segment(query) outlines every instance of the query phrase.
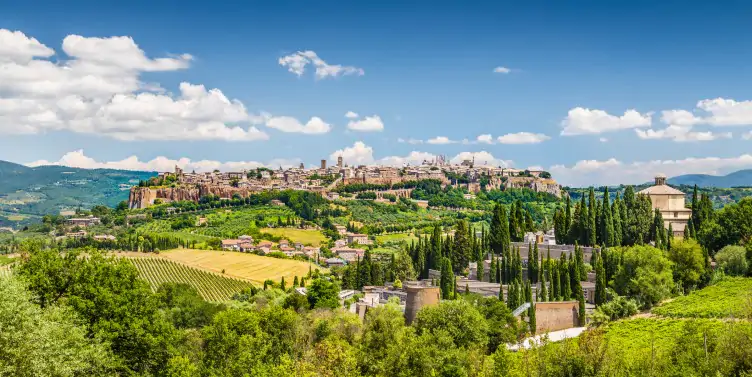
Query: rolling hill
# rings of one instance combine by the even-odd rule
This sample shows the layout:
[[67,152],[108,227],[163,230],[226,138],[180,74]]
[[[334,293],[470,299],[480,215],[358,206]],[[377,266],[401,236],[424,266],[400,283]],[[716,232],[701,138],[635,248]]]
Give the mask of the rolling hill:
[[42,215],[56,213],[64,209],[73,209],[79,206],[86,208],[99,204],[113,206],[123,200],[127,200],[129,187],[156,174],[152,172],[116,170],[110,169],[86,169],[57,166],[30,167],[6,161],[0,161],[0,227],[15,225]]
[[722,176],[709,175],[705,174],[691,174],[678,176],[668,179],[668,183],[674,185],[685,185],[692,186],[696,184],[701,187],[723,187],[727,188],[731,187],[752,186],[752,169],[747,169],[745,170],[741,170]]

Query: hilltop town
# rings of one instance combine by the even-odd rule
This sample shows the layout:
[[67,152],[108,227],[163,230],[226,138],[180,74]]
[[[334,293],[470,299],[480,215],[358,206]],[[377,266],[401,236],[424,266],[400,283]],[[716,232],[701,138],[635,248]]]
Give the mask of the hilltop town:
[[176,165],[174,172],[162,172],[156,177],[140,182],[138,186],[132,188],[129,197],[129,208],[145,208],[155,203],[182,200],[198,201],[202,196],[213,195],[228,199],[236,195],[246,197],[252,193],[270,190],[303,190],[320,193],[331,199],[339,199],[338,189],[343,186],[357,184],[374,185],[373,191],[387,192],[401,196],[409,193],[398,189],[409,186],[400,184],[430,179],[440,181],[443,187],[449,185],[466,189],[470,195],[485,189],[530,189],[536,192],[545,192],[561,198],[561,187],[548,172],[541,170],[525,170],[476,164],[474,160],[465,160],[458,164],[449,164],[443,155],[416,166],[395,167],[391,166],[367,165],[349,166],[340,155],[335,166],[322,159],[317,168],[307,168],[301,163],[298,167],[274,170],[263,168],[233,172],[186,172]]

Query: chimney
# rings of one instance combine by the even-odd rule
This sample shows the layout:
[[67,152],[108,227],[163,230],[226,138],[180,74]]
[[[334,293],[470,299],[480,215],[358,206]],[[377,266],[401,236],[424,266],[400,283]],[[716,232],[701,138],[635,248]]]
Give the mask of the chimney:
[[655,176],[655,185],[658,186],[666,185],[666,176],[662,174],[658,174],[660,175]]

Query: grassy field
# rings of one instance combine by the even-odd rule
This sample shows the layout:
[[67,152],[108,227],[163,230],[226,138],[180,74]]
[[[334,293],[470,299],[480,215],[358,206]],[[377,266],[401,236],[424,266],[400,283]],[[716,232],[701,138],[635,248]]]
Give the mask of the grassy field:
[[10,268],[7,266],[0,266],[0,278],[7,277],[5,276],[10,276],[12,272]]
[[176,262],[160,258],[153,257],[135,258],[129,259],[139,271],[140,276],[149,283],[154,291],[162,284],[167,282],[180,283],[184,283],[193,286],[203,298],[208,301],[225,301],[231,299],[234,294],[252,285],[252,283],[245,281],[228,277],[186,266]]
[[0,266],[2,266],[10,264],[16,261],[17,260],[16,258],[12,258],[4,255],[0,255]]
[[263,228],[259,230],[263,233],[267,233],[287,239],[291,242],[300,242],[306,245],[310,245],[318,247],[327,242],[327,238],[318,230],[301,229],[291,228]]
[[691,332],[700,337],[703,332],[710,334],[723,328],[724,322],[720,320],[706,319],[676,319],[639,318],[617,321],[606,326],[606,339],[622,356],[626,360],[636,363],[644,362],[652,357],[667,357],[681,335],[685,333],[685,329],[696,328],[701,330]]
[[727,278],[713,285],[691,293],[686,296],[679,297],[652,310],[654,314],[668,317],[683,318],[716,318],[737,317],[752,314],[752,278],[740,278]]
[[[296,260],[280,259],[237,252],[209,251],[201,250],[180,249],[161,253],[160,257],[168,259],[194,267],[218,273],[224,271],[227,276],[250,280],[259,283],[268,279],[279,281],[283,276],[287,282],[292,282],[295,276],[301,277],[307,274],[309,270],[309,263]],[[326,270],[313,265],[313,269]]]
[[407,242],[409,244],[415,240],[417,243],[418,238],[411,233],[396,233],[394,234],[388,234],[376,236],[376,241],[382,243],[386,244],[395,243],[399,243],[403,241]]

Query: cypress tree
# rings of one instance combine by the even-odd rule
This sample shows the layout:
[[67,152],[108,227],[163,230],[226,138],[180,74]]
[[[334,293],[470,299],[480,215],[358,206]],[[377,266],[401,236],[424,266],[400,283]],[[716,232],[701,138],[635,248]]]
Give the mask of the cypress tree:
[[503,275],[502,274],[501,264],[497,261],[495,274],[496,276],[496,281],[500,283],[502,282]]
[[547,301],[548,299],[548,291],[546,281],[546,275],[545,273],[541,275],[540,290],[536,292],[538,300],[539,301]]
[[529,321],[528,321],[531,334],[535,334],[537,330],[535,304],[536,303],[532,302],[528,310],[528,315]]
[[496,257],[492,255],[489,272],[489,282],[494,283],[498,282],[497,281],[496,277],[497,273],[496,274],[497,268],[497,261]]
[[531,253],[529,253],[531,256],[528,261],[528,278],[533,284],[538,283],[539,269],[539,251],[537,242],[528,250],[531,250]]
[[572,292],[571,285],[569,270],[566,259],[565,260],[562,254],[562,258],[559,263],[560,277],[560,282],[561,288],[560,288],[562,300],[565,301],[570,300]]
[[578,318],[579,316],[579,322],[580,326],[585,326],[587,321],[586,320],[586,313],[584,296],[583,295],[582,290],[580,290],[578,295],[579,307]]
[[283,276],[281,279],[280,286],[281,290],[284,291],[286,290],[285,280]]
[[300,287],[305,287],[305,277],[304,277],[300,279]]
[[440,286],[442,297],[442,299],[452,299],[455,289],[456,282],[455,281],[450,259],[446,257],[442,258],[441,269]]
[[[565,209],[564,218],[565,236],[569,232],[572,226],[571,207],[571,199],[568,193],[566,195],[566,204]],[[573,242],[568,236],[564,239],[564,243],[569,244]]]
[[594,246],[597,241],[597,235],[596,216],[597,216],[595,195],[593,187],[590,187],[588,198],[589,199],[588,216],[589,214],[588,221],[588,246]]
[[559,269],[556,262],[551,266],[552,275],[551,280],[551,299],[548,301],[557,301],[561,300],[561,284]]
[[672,248],[672,243],[674,236],[673,228],[671,223],[669,223],[669,226],[668,231],[666,235],[666,250],[669,250],[669,252]]
[[505,253],[500,256],[501,257],[500,262],[500,266],[498,266],[498,268],[501,272],[501,277],[499,280],[499,282],[504,284],[508,283],[508,279],[509,265],[508,257],[506,253]]
[[612,246],[620,246],[622,243],[622,224],[620,212],[622,202],[621,201],[618,192],[617,193],[614,202],[611,208],[612,212],[611,214],[613,226],[613,240],[614,242]]
[[596,273],[595,299],[595,304],[599,306],[606,302],[606,274],[603,262],[603,257],[601,256],[596,259],[595,273]]

